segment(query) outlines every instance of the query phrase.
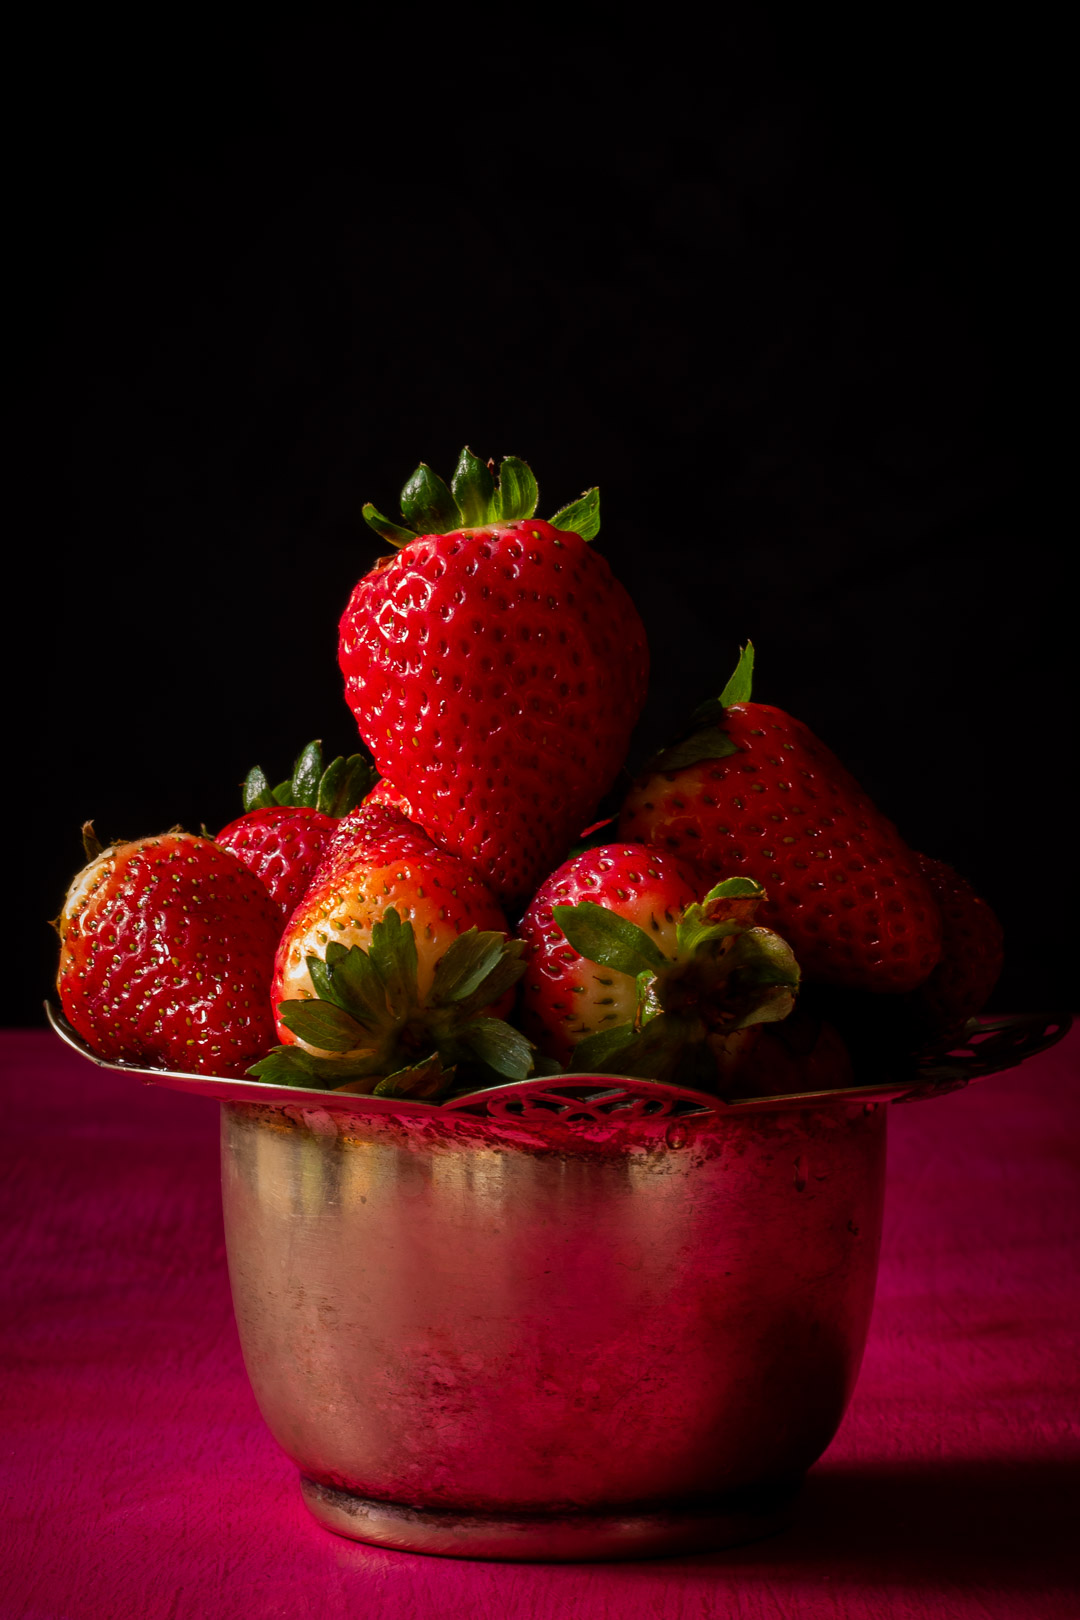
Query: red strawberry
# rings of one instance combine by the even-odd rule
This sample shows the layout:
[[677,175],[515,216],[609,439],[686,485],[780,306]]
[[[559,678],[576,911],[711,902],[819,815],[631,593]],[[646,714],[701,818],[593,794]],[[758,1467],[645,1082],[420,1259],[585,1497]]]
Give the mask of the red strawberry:
[[690,735],[657,757],[628,794],[619,823],[619,835],[694,859],[712,874],[743,872],[767,887],[769,898],[761,915],[791,942],[806,978],[856,989],[907,992],[926,979],[941,953],[941,920],[934,897],[913,853],[831,752],[805,726],[779,709],[749,701],[753,651],[749,645],[721,698],[701,707]]
[[221,830],[214,841],[228,849],[263,881],[285,920],[302,897],[344,816],[355,807],[370,789],[375,772],[365,756],[339,757],[324,769],[320,743],[314,740],[299,755],[291,778],[272,789],[260,766],[253,767],[244,784],[245,814]]
[[207,838],[174,832],[104,848],[88,842],[90,862],[72,882],[58,924],[61,940],[58,990],[66,1019],[102,1057],[225,1076],[241,1076],[252,1061],[271,1046],[275,1037],[268,992],[281,918],[264,885],[231,854]]
[[540,887],[524,914],[518,932],[528,947],[528,967],[521,994],[525,1026],[543,1048],[562,1063],[570,1062],[573,1049],[584,1037],[634,1020],[638,994],[634,977],[604,968],[575,951],[552,913],[555,906],[575,906],[585,899],[605,907],[649,934],[665,957],[676,955],[676,928],[687,907],[695,903],[707,885],[701,873],[686,862],[636,844],[611,844],[588,850],[563,864]]
[[385,778],[380,778],[373,788],[365,796],[363,802],[365,806],[387,806],[399,809],[409,820],[414,819],[409,802],[403,794]]
[[941,959],[928,978],[910,998],[921,1034],[927,1039],[959,1036],[968,1020],[983,1009],[999,978],[1003,961],[1003,931],[991,908],[957,872],[943,862],[918,854],[916,860],[938,903],[943,921],[943,945]]
[[439,843],[474,862],[502,899],[527,895],[564,851],[616,776],[646,692],[647,648],[641,618],[601,555],[587,543],[599,528],[596,490],[545,522],[535,519],[536,483],[527,465],[513,457],[503,460],[497,488],[488,468],[466,449],[449,488],[424,465],[407,482],[400,501],[409,529],[390,522],[368,506],[363,513],[377,532],[401,549],[358,582],[341,621],[339,657],[350,705],[380,771],[404,797],[415,820]]
[[233,854],[261,879],[278,907],[282,921],[286,920],[304,893],[339,826],[337,820],[311,808],[275,806],[252,810],[220,831],[215,841]]
[[531,1044],[499,1018],[523,969],[521,943],[509,940],[506,920],[490,889],[470,864],[442,849],[392,807],[362,807],[347,818],[302,902],[295,910],[279,944],[272,989],[282,1047],[253,1071],[265,1078],[309,1085],[338,1085],[385,1094],[436,1095],[446,1090],[452,1069],[461,1064],[479,1081],[526,1077],[534,1065]]
[[775,934],[754,925],[754,914],[764,894],[759,885],[744,878],[733,878],[713,888],[701,904],[693,899],[704,884],[691,867],[638,845],[613,845],[590,850],[570,861],[541,888],[522,920],[521,934],[531,949],[523,991],[526,1011],[542,1045],[578,1072],[605,1072],[653,1078],[715,1090],[728,1084],[753,1043],[749,1026],[785,1018],[792,1008],[800,974],[789,947]]

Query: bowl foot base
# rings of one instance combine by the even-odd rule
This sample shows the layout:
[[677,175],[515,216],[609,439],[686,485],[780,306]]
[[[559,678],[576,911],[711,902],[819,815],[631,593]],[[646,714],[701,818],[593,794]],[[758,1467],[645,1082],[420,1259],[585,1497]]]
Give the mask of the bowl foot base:
[[561,1562],[629,1560],[717,1550],[769,1537],[790,1526],[801,1481],[720,1497],[713,1503],[656,1511],[627,1509],[621,1513],[471,1515],[464,1511],[423,1509],[368,1498],[300,1476],[304,1502],[319,1523],[337,1534],[391,1549],[442,1556],[491,1560]]

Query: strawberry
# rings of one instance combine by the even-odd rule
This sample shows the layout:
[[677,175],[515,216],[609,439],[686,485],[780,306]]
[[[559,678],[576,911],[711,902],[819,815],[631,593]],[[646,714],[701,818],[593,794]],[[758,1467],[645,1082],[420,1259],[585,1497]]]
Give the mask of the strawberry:
[[1001,925],[989,906],[961,876],[947,864],[918,853],[916,860],[938,903],[943,921],[943,947],[940,961],[922,985],[911,995],[913,1017],[922,1042],[956,1038],[961,1034],[968,1020],[983,1009],[999,978],[1003,961],[1003,935]]
[[263,883],[234,856],[208,839],[177,831],[100,848],[88,823],[84,830],[89,863],[73,880],[58,922],[61,944],[58,989],[65,1017],[102,1057],[224,1076],[239,1076],[275,1039],[268,993],[281,918]]
[[412,815],[411,807],[404,794],[384,778],[380,778],[375,785],[364,797],[363,803],[368,806],[382,805],[397,808],[410,820],[415,819]]
[[422,464],[401,493],[404,528],[365,505],[364,515],[376,532],[400,549],[359,581],[340,622],[339,658],[349,703],[382,775],[404,796],[414,820],[442,845],[473,862],[501,899],[524,898],[560,857],[616,776],[645,696],[648,657],[644,629],[631,600],[589,541],[600,527],[595,489],[545,523],[536,519],[537,485],[529,468],[515,457],[502,460],[497,486],[489,468],[465,449],[449,488]]
[[789,946],[776,935],[755,925],[755,912],[765,896],[759,885],[740,876],[720,883],[697,904],[702,882],[688,866],[638,845],[613,845],[590,850],[567,863],[540,890],[525,915],[519,932],[531,949],[524,988],[526,1012],[542,1043],[578,1072],[604,1072],[657,1079],[715,1090],[731,1080],[753,1025],[784,1019],[792,1009],[800,974]]
[[686,738],[660,754],[635,783],[623,806],[618,834],[696,860],[711,874],[743,872],[769,889],[760,915],[790,941],[807,979],[861,990],[906,992],[926,980],[941,953],[941,920],[936,901],[912,851],[835,757],[805,726],[779,709],[750,701],[754,649],[749,644],[722,696],[698,709]]
[[392,807],[362,807],[348,816],[307,893],[293,914],[278,947],[272,991],[282,1046],[252,1070],[262,1078],[309,1086],[334,1086],[386,1095],[436,1096],[445,1094],[458,1067],[476,1083],[525,1078],[535,1065],[531,1043],[497,1016],[509,1006],[512,988],[524,969],[522,944],[509,940],[506,919],[490,889],[469,863],[442,849]]
[[321,744],[314,740],[300,753],[291,778],[272,788],[258,765],[249,772],[244,785],[245,814],[222,829],[214,841],[228,849],[263,881],[286,920],[302,896],[340,824],[340,819],[356,806],[371,788],[375,773],[366,756],[339,757],[323,768]]
[[572,948],[553,913],[555,906],[575,906],[586,899],[606,908],[650,935],[663,955],[674,956],[677,924],[688,907],[694,904],[707,885],[701,873],[685,861],[635,844],[611,844],[590,849],[564,863],[544,882],[526,909],[517,933],[528,947],[528,969],[523,986],[522,1008],[525,1027],[549,1053],[563,1063],[570,1061],[573,1048],[586,1037],[633,1020],[637,1008],[637,988],[635,978],[602,968]]

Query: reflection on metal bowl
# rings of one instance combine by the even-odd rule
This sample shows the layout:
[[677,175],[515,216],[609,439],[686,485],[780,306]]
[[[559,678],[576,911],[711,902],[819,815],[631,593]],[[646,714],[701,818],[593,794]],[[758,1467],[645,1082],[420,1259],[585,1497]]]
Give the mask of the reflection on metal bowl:
[[833,1437],[854,1386],[872,1308],[881,1227],[886,1109],[875,1101],[735,1114],[647,1082],[595,1082],[526,1083],[483,1103],[421,1117],[228,1103],[223,1109],[223,1190],[230,1272],[245,1361],[266,1422],[305,1478],[305,1497],[314,1514],[337,1531],[399,1547],[499,1558],[627,1557],[749,1540],[785,1523],[799,1479]]

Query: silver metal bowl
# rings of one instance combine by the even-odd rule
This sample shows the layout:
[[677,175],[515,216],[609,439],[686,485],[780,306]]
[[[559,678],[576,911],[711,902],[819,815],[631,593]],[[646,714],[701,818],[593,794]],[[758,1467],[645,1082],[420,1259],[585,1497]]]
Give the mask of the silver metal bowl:
[[[300,1470],[304,1500],[322,1524],[349,1537],[414,1551],[499,1559],[567,1560],[627,1558],[714,1548],[767,1535],[788,1523],[802,1476],[833,1438],[855,1384],[871,1315],[880,1241],[888,1102],[931,1096],[1018,1061],[1064,1034],[1065,1020],[985,1020],[966,1049],[905,1082],[725,1103],[707,1094],[649,1082],[578,1075],[506,1085],[436,1106],[133,1068],[144,1080],[221,1098],[223,1199],[230,1275],[244,1358],[265,1422]],[[59,1034],[89,1058],[94,1056],[53,1012]]]

